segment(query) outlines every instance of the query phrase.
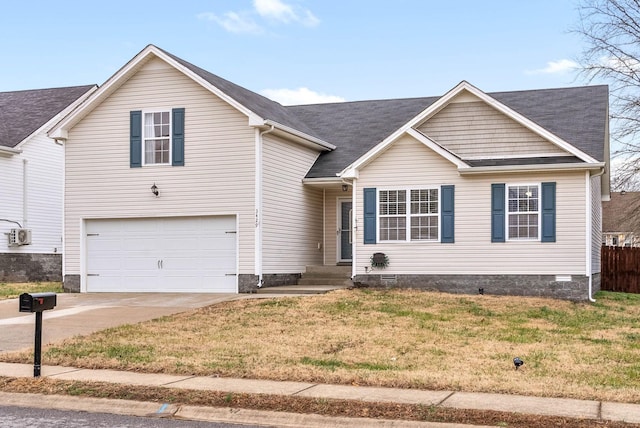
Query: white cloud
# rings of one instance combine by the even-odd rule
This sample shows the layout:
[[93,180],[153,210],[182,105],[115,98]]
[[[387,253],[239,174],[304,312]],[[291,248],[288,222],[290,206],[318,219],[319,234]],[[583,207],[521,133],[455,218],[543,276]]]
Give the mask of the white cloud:
[[210,12],[201,13],[197,15],[198,19],[211,21],[215,22],[228,31],[234,33],[238,33],[259,34],[263,33],[263,29],[249,16],[245,13],[230,12],[223,13],[222,17]]
[[254,7],[257,13],[264,18],[288,24],[292,22],[296,22],[308,27],[312,27],[316,26],[321,22],[318,18],[314,16],[310,10],[284,3],[280,0],[253,0]]
[[260,92],[263,95],[281,104],[286,105],[317,104],[322,103],[343,102],[346,100],[339,96],[323,94],[313,91],[305,87],[303,87],[296,89],[266,89]]
[[578,67],[578,64],[574,61],[566,59],[560,59],[562,60],[548,62],[545,68],[527,71],[527,74],[555,74],[564,73],[568,71],[572,71]]
[[257,17],[270,23],[292,24],[293,23],[308,27],[314,27],[320,24],[320,20],[309,10],[296,5],[288,4],[280,0],[253,0],[253,9],[236,12],[230,11],[225,13],[221,16],[211,12],[204,12],[197,15],[197,19],[211,21],[216,23],[226,30],[233,33],[258,34],[265,33],[264,29],[253,17]]

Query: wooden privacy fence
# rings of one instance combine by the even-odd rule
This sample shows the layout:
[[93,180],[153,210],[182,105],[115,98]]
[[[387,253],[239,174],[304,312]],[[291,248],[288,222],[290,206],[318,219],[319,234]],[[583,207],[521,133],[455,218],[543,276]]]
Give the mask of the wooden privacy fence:
[[640,293],[640,247],[625,247],[603,246],[601,254],[601,289],[607,291],[612,291],[632,293]]

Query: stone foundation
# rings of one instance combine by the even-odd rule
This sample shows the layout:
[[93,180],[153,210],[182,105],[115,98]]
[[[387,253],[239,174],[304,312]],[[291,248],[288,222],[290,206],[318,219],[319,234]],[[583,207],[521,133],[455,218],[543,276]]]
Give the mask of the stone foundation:
[[[556,281],[556,275],[401,275],[369,274],[367,275],[357,275],[354,279],[354,284],[380,288],[408,288],[466,294],[480,294],[481,290],[483,294],[492,295],[509,295],[547,297],[577,301],[584,301],[588,299],[588,277],[583,275],[571,275],[571,281]],[[594,293],[600,289],[600,276],[598,274],[593,276],[592,284]]]
[[0,282],[57,282],[62,281],[62,254],[41,254],[19,253],[0,253]]
[[70,293],[79,293],[81,288],[81,282],[80,275],[64,275],[63,287],[64,291]]

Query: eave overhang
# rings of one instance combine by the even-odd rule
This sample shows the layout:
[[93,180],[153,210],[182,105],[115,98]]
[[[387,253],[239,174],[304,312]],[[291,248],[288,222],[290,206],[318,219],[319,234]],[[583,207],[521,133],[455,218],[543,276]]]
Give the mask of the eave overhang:
[[459,175],[487,174],[512,173],[535,172],[562,171],[582,171],[586,170],[591,171],[600,171],[607,165],[601,161],[596,163],[567,163],[545,164],[519,165],[488,166],[476,167],[458,168]]
[[13,155],[22,153],[22,149],[12,148],[10,147],[0,146],[0,154],[2,154]]
[[323,151],[331,151],[336,149],[336,146],[325,141],[302,132],[295,129],[271,120],[264,120],[261,125],[274,126],[274,134],[278,135],[279,134],[295,141],[299,143],[316,149],[320,149]]

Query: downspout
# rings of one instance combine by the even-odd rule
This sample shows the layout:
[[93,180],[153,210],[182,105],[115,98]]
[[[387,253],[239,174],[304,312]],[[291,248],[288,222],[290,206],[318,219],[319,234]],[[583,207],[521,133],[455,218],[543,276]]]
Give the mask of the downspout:
[[351,277],[352,281],[355,278],[357,270],[357,231],[357,213],[358,213],[356,201],[357,201],[357,193],[356,178],[353,178],[352,183],[352,222],[351,229],[352,227],[352,273]]
[[272,132],[276,127],[272,124],[270,128],[262,132],[256,127],[255,140],[255,240],[254,260],[255,266],[255,273],[258,277],[257,289],[263,287],[263,271],[262,244],[263,240],[262,227],[262,213],[263,191],[263,136],[268,133]]
[[586,253],[588,285],[588,299],[591,303],[595,303],[596,301],[592,296],[593,291],[592,276],[592,244],[593,246],[592,237],[592,202],[591,179],[595,177],[599,177],[603,175],[605,171],[603,167],[600,172],[592,176],[590,174],[588,170],[586,173],[586,193],[587,191],[586,203],[587,231],[589,232],[587,235],[587,249]]

